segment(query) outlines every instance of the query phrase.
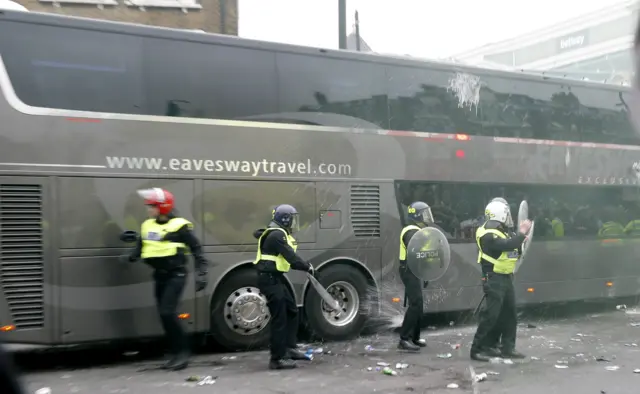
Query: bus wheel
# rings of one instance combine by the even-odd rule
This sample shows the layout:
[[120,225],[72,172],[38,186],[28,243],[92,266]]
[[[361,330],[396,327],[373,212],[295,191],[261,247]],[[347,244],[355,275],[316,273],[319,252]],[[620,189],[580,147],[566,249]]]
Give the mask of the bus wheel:
[[266,329],[270,319],[266,297],[262,295],[256,285],[257,281],[257,274],[255,270],[240,270],[225,278],[216,291],[211,304],[211,332],[217,343],[230,350],[253,350],[267,346],[269,338],[269,330]]
[[360,334],[366,322],[367,316],[365,315],[368,285],[366,277],[356,268],[346,265],[333,265],[316,274],[316,278],[339,303],[342,311],[337,314],[329,308],[316,291],[309,287],[305,301],[305,312],[310,330],[314,335],[327,340],[342,340],[351,338]]

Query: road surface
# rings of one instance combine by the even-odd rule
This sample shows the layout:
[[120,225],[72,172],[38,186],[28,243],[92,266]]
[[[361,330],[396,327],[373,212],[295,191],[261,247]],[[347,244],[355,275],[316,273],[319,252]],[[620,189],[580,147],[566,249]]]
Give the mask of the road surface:
[[[640,310],[618,311],[612,308],[605,312],[556,320],[532,321],[520,323],[518,349],[531,357],[512,365],[470,362],[468,353],[475,326],[453,326],[442,329],[425,329],[424,334],[430,345],[418,355],[396,351],[397,336],[389,332],[346,342],[311,345],[317,351],[322,348],[312,362],[300,362],[297,370],[271,371],[267,369],[267,352],[200,355],[194,357],[192,367],[182,372],[167,372],[157,369],[163,360],[140,360],[123,358],[114,364],[75,369],[52,369],[24,373],[23,379],[30,392],[48,386],[53,394],[72,393],[102,394],[131,393],[137,394],[192,393],[258,394],[313,393],[349,394],[360,393],[506,393],[531,394],[573,393],[616,394],[640,392],[640,373],[633,372],[640,367]],[[377,370],[377,363],[388,363],[397,372],[397,376],[388,376]],[[472,383],[471,366],[475,374],[490,373],[484,381]],[[209,375],[213,384],[198,384]],[[396,368],[396,363],[407,363],[407,368]],[[366,345],[372,346],[374,351],[365,351]],[[195,382],[186,381],[192,376],[196,378]],[[451,384],[456,384],[458,388],[447,388]]]

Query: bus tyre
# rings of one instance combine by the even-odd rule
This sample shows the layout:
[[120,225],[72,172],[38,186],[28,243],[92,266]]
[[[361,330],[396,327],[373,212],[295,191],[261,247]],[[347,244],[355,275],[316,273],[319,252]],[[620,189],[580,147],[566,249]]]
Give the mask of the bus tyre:
[[261,294],[257,286],[257,272],[252,269],[244,269],[232,273],[222,281],[215,292],[211,305],[211,333],[215,341],[227,349],[236,351],[252,350],[265,347],[269,341],[269,330],[268,325],[270,318],[265,296]]
[[309,287],[305,298],[304,307],[309,329],[313,335],[326,340],[343,340],[358,336],[361,332],[366,322],[367,317],[365,312],[368,288],[367,278],[356,268],[346,265],[333,265],[316,273],[316,278],[340,304],[341,310],[338,315],[327,306],[319,295],[313,288]]

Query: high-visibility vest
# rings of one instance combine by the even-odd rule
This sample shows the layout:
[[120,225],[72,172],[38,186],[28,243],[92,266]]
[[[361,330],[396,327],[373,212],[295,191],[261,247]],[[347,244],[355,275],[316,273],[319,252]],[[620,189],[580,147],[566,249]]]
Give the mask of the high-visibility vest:
[[399,259],[402,261],[406,260],[407,254],[407,246],[409,245],[405,245],[403,239],[404,235],[409,231],[414,230],[418,230],[418,231],[422,230],[418,226],[414,225],[409,225],[405,227],[401,230],[400,237],[400,242]]
[[476,230],[476,240],[479,250],[478,258],[477,262],[480,263],[483,259],[493,264],[494,272],[500,274],[512,274],[514,270],[519,257],[519,253],[517,249],[510,251],[503,252],[497,259],[490,256],[484,253],[481,246],[480,239],[487,234],[493,234],[502,239],[508,239],[507,235],[496,229],[486,229],[483,225]]
[[290,270],[290,265],[288,261],[280,254],[276,255],[272,255],[262,254],[260,246],[261,245],[261,241],[266,235],[272,231],[282,231],[285,235],[288,245],[295,251],[297,251],[297,243],[294,237],[288,233],[284,229],[276,227],[268,228],[267,227],[258,240],[258,246],[256,258],[254,264],[258,264],[261,260],[268,261],[274,261],[277,271],[285,273]]
[[141,226],[142,249],[141,256],[143,259],[152,258],[156,258],[172,256],[178,254],[178,249],[186,249],[187,245],[179,242],[164,241],[163,238],[168,233],[175,232],[187,224],[191,230],[194,224],[183,218],[172,218],[166,223],[162,224],[158,224],[155,219],[147,219]]
[[626,226],[623,231],[628,235],[632,235],[636,236],[640,235],[640,220],[634,219],[636,220],[631,220]]
[[620,223],[613,221],[609,221],[604,223],[601,227],[598,232],[598,236],[603,238],[612,237],[619,237],[624,235],[624,229]]

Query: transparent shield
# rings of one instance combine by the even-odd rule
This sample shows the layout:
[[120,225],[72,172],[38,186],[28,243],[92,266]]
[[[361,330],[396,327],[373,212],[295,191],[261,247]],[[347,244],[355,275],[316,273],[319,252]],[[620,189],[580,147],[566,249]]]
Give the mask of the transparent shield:
[[[525,260],[527,253],[533,237],[534,228],[534,224],[532,222],[532,227],[527,235],[528,237],[523,244],[521,250],[521,254],[519,259],[516,265],[516,272],[517,272]],[[517,222],[518,225],[524,221],[529,219],[529,211],[528,202],[524,199],[520,204],[518,213]]]
[[444,233],[438,229],[431,227],[427,227],[415,233],[412,237],[407,247],[407,264],[412,273],[424,281],[434,281],[442,277],[447,271],[450,264],[451,255],[449,243]]

